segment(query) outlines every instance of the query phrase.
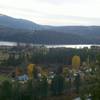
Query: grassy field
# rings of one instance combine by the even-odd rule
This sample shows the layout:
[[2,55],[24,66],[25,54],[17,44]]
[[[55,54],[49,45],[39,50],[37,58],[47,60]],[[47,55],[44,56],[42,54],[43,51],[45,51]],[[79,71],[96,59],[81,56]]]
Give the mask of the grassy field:
[[12,80],[8,77],[3,75],[0,75],[0,82],[7,80],[10,81]]

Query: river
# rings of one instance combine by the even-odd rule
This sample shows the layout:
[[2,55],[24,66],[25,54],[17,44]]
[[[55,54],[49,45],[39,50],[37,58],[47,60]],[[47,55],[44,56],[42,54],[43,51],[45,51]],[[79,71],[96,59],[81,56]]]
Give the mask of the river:
[[[82,48],[86,47],[90,48],[92,46],[100,46],[100,45],[95,45],[97,44],[93,45],[95,44],[85,44],[79,45],[81,44],[77,45],[79,44],[75,45],[70,45],[66,44],[68,45],[63,44],[65,45],[43,45],[49,48],[58,48],[56,47],[60,48],[59,47],[72,48]],[[15,42],[10,42],[0,41],[0,46],[16,46],[18,44]],[[42,44],[32,44],[30,45],[37,46],[42,46]],[[20,43],[23,45],[25,45],[25,43]]]

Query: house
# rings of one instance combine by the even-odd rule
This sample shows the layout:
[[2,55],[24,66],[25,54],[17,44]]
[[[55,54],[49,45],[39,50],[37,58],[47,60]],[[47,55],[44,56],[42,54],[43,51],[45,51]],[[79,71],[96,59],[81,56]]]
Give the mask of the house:
[[20,81],[27,81],[29,79],[28,75],[24,74],[24,75],[19,76],[18,75],[16,79]]

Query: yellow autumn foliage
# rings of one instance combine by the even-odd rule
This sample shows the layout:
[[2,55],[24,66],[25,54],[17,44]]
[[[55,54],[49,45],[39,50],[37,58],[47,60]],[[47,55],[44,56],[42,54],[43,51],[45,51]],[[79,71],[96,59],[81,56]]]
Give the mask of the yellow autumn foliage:
[[72,61],[72,65],[73,69],[78,70],[80,66],[80,63],[81,61],[79,56],[75,55],[74,57],[73,55]]
[[32,79],[33,75],[33,71],[35,67],[35,64],[29,64],[27,68],[29,78]]

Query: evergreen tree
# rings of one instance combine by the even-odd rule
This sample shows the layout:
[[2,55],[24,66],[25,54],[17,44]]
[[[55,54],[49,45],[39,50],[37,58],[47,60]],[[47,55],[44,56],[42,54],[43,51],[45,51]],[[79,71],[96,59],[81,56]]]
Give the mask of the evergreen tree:
[[43,76],[40,82],[41,86],[40,84],[40,94],[42,97],[46,97],[48,94],[48,84],[46,76]]
[[26,95],[25,100],[33,100],[33,87],[32,80],[28,80],[28,81],[26,85]]
[[14,81],[16,82],[12,83],[13,85],[13,91],[12,96],[13,100],[21,100],[21,85],[18,81]]
[[51,87],[51,91],[53,95],[59,95],[63,93],[64,87],[64,79],[62,75],[57,74],[57,76],[56,74],[52,80]]
[[0,100],[12,100],[12,84],[8,81],[7,80],[3,82],[0,89]]
[[78,92],[79,94],[79,89],[81,84],[80,75],[78,72],[77,75],[75,77],[75,81],[74,81],[77,94]]

